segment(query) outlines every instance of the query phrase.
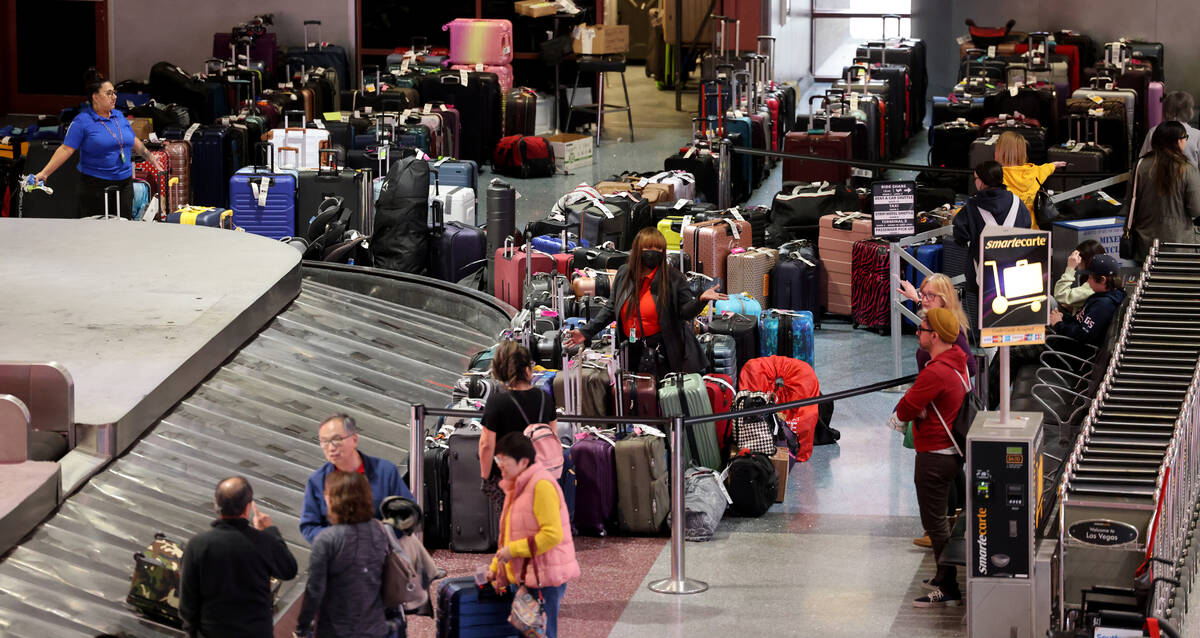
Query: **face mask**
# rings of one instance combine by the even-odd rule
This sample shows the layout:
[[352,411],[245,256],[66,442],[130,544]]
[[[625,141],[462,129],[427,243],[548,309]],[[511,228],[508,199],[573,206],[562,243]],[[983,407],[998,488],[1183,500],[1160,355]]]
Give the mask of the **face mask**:
[[663,251],[657,250],[643,250],[641,254],[641,262],[644,267],[648,269],[653,269],[658,267],[662,263],[664,255]]

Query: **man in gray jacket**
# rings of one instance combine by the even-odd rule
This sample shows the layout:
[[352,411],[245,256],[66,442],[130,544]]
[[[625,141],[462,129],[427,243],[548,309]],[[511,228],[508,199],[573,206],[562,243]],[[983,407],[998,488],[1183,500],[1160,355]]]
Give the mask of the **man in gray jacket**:
[[[1192,165],[1200,169],[1200,131],[1190,125],[1195,113],[1195,105],[1193,96],[1189,93],[1182,91],[1173,91],[1164,96],[1162,105],[1163,113],[1163,121],[1176,121],[1183,124],[1188,134],[1183,153]],[[1151,151],[1151,139],[1156,126],[1148,130],[1143,144],[1138,157],[1144,156]]]

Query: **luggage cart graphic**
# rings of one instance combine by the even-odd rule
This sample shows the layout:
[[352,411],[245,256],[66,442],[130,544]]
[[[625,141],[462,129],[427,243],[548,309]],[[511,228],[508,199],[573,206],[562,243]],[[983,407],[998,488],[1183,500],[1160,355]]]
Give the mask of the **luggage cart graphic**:
[[1014,265],[1003,270],[1003,288],[996,260],[984,261],[984,268],[991,267],[997,296],[990,302],[993,313],[1000,315],[1027,305],[1035,313],[1040,311],[1043,302],[1047,300],[1044,288],[1042,264],[1037,262],[1031,263],[1027,260],[1019,260]]

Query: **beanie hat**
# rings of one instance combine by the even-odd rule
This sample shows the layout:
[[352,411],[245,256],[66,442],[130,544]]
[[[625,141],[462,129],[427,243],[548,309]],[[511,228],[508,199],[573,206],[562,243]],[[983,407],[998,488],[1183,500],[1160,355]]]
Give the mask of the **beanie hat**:
[[930,326],[945,343],[953,343],[957,340],[960,329],[959,323],[953,312],[945,308],[938,308],[927,309],[926,317]]

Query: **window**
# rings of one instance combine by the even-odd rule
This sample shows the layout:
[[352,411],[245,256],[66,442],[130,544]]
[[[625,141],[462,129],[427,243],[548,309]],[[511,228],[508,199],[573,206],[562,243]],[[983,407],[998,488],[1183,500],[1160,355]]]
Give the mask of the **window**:
[[817,81],[832,81],[841,76],[843,67],[852,64],[858,46],[865,41],[882,38],[885,34],[883,30],[886,24],[887,36],[896,37],[896,20],[886,16],[898,15],[900,35],[907,38],[910,34],[911,24],[911,0],[812,0],[812,54],[810,58],[810,71]]

